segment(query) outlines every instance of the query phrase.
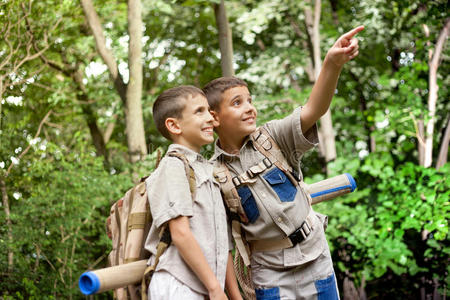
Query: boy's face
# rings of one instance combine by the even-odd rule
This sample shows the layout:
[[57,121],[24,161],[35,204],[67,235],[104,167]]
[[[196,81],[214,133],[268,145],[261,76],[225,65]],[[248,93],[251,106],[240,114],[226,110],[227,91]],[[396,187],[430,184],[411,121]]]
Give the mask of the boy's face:
[[226,90],[222,95],[222,99],[219,108],[219,112],[213,112],[216,123],[213,125],[217,126],[219,136],[235,137],[238,141],[247,136],[256,130],[256,119],[257,113],[256,109],[252,103],[252,99],[248,88],[244,86],[238,86]]
[[193,98],[183,101],[186,101],[185,107],[182,112],[182,118],[177,119],[180,132],[179,133],[177,142],[195,151],[199,152],[201,147],[214,141],[213,130],[213,119],[209,111],[209,106],[206,98],[200,94],[195,96],[188,96]]

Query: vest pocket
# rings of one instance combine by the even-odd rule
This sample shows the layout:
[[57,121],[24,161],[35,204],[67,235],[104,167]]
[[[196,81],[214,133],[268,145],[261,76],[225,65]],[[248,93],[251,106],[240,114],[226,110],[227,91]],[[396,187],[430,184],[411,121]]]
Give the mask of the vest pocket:
[[259,216],[259,211],[256,204],[255,200],[249,188],[249,187],[244,185],[238,188],[238,193],[241,199],[242,206],[245,212],[250,223],[254,223],[257,219]]
[[267,182],[271,185],[272,189],[275,191],[282,202],[292,202],[295,198],[297,191],[297,189],[282,171],[278,168],[274,168],[263,176]]

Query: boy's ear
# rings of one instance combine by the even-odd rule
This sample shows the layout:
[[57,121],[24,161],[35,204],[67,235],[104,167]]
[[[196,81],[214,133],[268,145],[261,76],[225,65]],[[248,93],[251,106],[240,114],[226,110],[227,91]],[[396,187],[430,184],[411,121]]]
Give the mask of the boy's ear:
[[177,118],[167,118],[165,121],[165,125],[170,134],[176,135],[180,135],[182,131],[180,125]]
[[219,118],[219,114],[215,111],[214,110],[210,110],[210,114],[211,114],[214,120],[213,121],[213,125],[214,127],[218,127],[220,124]]

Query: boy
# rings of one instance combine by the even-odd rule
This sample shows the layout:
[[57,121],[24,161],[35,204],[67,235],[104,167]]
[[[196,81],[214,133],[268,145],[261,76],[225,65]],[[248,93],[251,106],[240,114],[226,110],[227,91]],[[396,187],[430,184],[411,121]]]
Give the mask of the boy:
[[[157,128],[163,136],[172,141],[166,156],[162,159],[159,166],[146,181],[149,200],[153,221],[145,247],[153,254],[149,261],[153,265],[161,228],[167,222],[173,244],[162,255],[150,282],[148,294],[150,299],[205,299],[207,295],[212,299],[227,299],[223,289],[225,285],[230,297],[234,299],[241,299],[234,273],[229,248],[229,238],[225,211],[219,188],[213,177],[213,166],[198,153],[203,145],[213,142],[213,121],[205,95],[200,89],[192,86],[180,86],[164,91],[156,100],[153,107],[153,115]],[[182,154],[194,172],[196,186],[193,200],[184,163],[179,157],[169,155],[174,152]]]
[[[252,99],[245,82],[235,77],[224,77],[213,80],[203,88],[208,100],[214,120],[214,126],[219,138],[216,142],[214,155],[212,159],[216,164],[216,175],[222,186],[222,191],[229,210],[237,250],[241,255],[245,264],[250,263],[252,279],[257,299],[339,299],[330,253],[324,232],[324,226],[318,215],[312,210],[309,198],[297,181],[287,169],[293,171],[301,182],[302,177],[298,162],[303,154],[318,143],[316,122],[328,109],[337,84],[338,77],[344,64],[358,55],[358,43],[354,36],[364,28],[360,26],[340,37],[327,53],[321,72],[304,107],[299,107],[289,116],[281,120],[271,121],[257,130],[256,125],[256,110],[252,103]],[[256,143],[261,136],[264,142],[265,156]],[[277,144],[280,149],[277,155],[268,155]],[[280,165],[281,160],[289,167],[285,168]],[[240,223],[236,227],[236,218]],[[276,159],[281,154],[284,158]]]

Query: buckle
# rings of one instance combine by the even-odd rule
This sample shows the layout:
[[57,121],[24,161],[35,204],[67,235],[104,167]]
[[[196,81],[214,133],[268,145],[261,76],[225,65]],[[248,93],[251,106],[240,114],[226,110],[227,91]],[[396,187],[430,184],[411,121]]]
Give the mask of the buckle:
[[263,162],[267,169],[268,168],[269,168],[273,165],[269,158],[265,157],[263,160]]
[[246,172],[248,177],[251,178],[253,178],[255,175],[249,168]]
[[242,184],[242,183],[241,179],[237,176],[236,176],[232,178],[232,181],[235,186],[236,187],[237,187]]
[[[288,236],[294,246],[299,243],[300,243],[307,238],[311,232],[312,231],[310,226],[309,225],[306,221],[304,221],[301,226]],[[307,226],[304,228],[305,224]]]

